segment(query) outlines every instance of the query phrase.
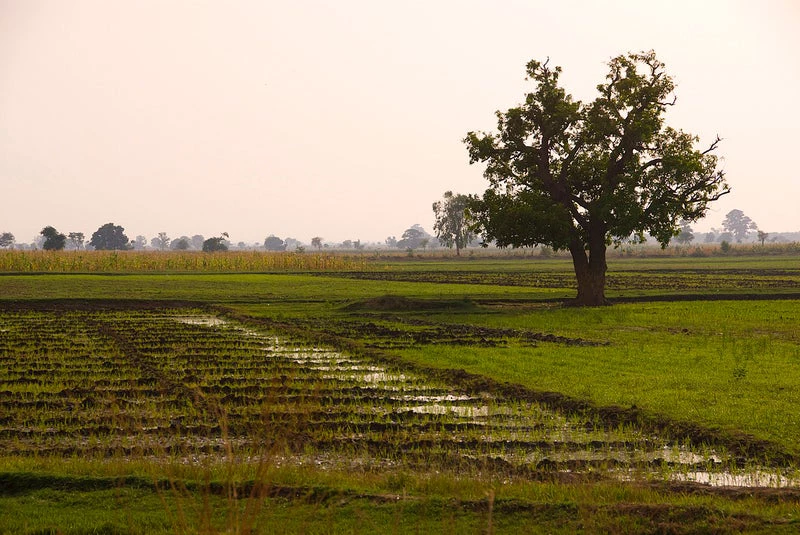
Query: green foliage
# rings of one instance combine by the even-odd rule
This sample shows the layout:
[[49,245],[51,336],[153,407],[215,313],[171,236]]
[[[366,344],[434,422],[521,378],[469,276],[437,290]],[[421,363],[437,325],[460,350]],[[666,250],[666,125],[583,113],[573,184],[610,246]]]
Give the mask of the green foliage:
[[131,249],[130,241],[124,233],[124,228],[118,225],[111,223],[107,223],[98,228],[93,234],[89,243],[96,250],[126,250]]
[[85,235],[81,232],[71,232],[67,235],[69,240],[72,248],[78,250],[83,249],[84,245]]
[[13,234],[9,232],[0,233],[0,248],[6,248],[11,246],[15,243],[15,238]]
[[171,249],[177,251],[184,251],[188,250],[191,246],[189,239],[185,237],[182,237],[173,241],[171,245]]
[[42,245],[43,250],[54,251],[63,250],[66,244],[66,237],[64,234],[60,233],[52,226],[48,226],[43,228],[40,234],[44,237],[44,241]]
[[410,228],[406,229],[402,235],[401,239],[396,241],[395,246],[408,251],[413,251],[414,249],[427,247],[431,237],[419,224],[413,224]]
[[[101,467],[79,469],[67,463],[52,464],[52,474],[32,464],[23,470],[7,474],[2,480],[13,485],[16,479],[36,479],[45,483],[39,487],[0,495],[0,528],[4,533],[131,534],[219,533],[346,534],[361,533],[436,534],[471,533],[520,533],[570,535],[577,533],[797,533],[796,505],[792,499],[782,500],[771,494],[754,492],[728,499],[711,491],[674,493],[656,482],[641,487],[607,480],[565,483],[440,476],[412,473],[381,475],[359,471],[318,473],[290,468],[271,468],[265,480],[270,495],[253,499],[244,496],[239,499],[202,490],[206,484],[202,473],[171,477],[168,488],[129,485],[125,472]],[[255,516],[251,531],[235,523],[236,518],[247,518],[248,513]],[[85,472],[86,476],[63,476],[64,472]],[[111,489],[105,486],[106,478],[118,481]],[[74,488],[74,480],[84,480],[87,485]],[[110,474],[106,477],[96,476],[97,471]]]
[[468,220],[467,206],[469,197],[462,194],[454,194],[451,190],[444,193],[444,200],[433,203],[433,209],[435,217],[434,231],[439,242],[449,248],[455,246],[457,255],[460,255],[460,250],[466,247],[474,238]]
[[704,215],[709,203],[730,191],[713,153],[720,139],[704,150],[696,149],[697,137],[664,125],[664,113],[674,101],[671,97],[674,85],[661,63],[652,52],[619,56],[611,60],[606,81],[597,86],[599,97],[587,104],[574,101],[557,82],[562,68],[531,60],[527,67],[528,78],[536,84],[533,92],[527,94],[523,104],[498,114],[498,134],[469,132],[466,138],[471,163],[483,162],[490,189],[470,203],[470,209],[485,237],[501,246],[530,246],[542,244],[572,252],[579,286],[579,300],[586,299],[585,304],[602,304],[607,244],[641,240],[646,231],[665,246],[677,231],[677,220],[695,221]]
[[269,251],[286,251],[286,246],[285,241],[275,235],[271,235],[265,239],[264,244],[264,248]]
[[224,237],[220,236],[221,237],[214,237],[206,239],[203,243],[202,247],[202,251],[207,252],[224,252],[228,250],[228,246]]

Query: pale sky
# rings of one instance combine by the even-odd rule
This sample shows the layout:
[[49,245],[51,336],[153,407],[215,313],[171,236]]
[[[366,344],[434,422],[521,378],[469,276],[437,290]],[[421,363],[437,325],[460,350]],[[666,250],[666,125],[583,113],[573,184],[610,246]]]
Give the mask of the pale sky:
[[700,136],[703,147],[721,135],[720,154],[733,192],[716,203],[696,230],[718,227],[728,210],[740,208],[766,232],[800,231],[800,173],[796,162],[800,141],[800,2],[789,0],[550,1],[472,0],[201,1],[155,0],[0,0],[0,231],[12,232],[19,242],[31,242],[44,226],[90,234],[107,221],[124,226],[127,235],[216,235],[227,230],[233,242],[261,242],[270,234],[308,242],[315,235],[333,243],[347,239],[381,241],[417,223],[432,232],[432,204],[446,191],[480,193],[488,186],[479,165],[470,166],[463,139],[469,130],[494,130],[494,112],[518,105],[530,88],[523,69],[531,58],[563,66],[562,83],[576,99],[592,100],[613,55],[653,48],[677,83],[677,103],[668,113],[669,124]]

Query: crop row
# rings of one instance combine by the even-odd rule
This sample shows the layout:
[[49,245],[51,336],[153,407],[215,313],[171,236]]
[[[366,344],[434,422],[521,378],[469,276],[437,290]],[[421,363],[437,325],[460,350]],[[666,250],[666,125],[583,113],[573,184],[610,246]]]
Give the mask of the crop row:
[[[639,271],[634,272],[612,271],[607,274],[607,287],[612,290],[661,290],[706,291],[710,289],[729,290],[767,290],[771,289],[794,290],[800,289],[800,271],[772,270],[740,270],[730,269],[723,272],[672,271],[668,273]],[[574,274],[568,271],[560,272],[538,271],[533,267],[525,271],[476,271],[369,271],[340,273],[342,277],[372,280],[437,283],[442,284],[480,284],[542,288],[577,288]]]
[[0,255],[0,272],[46,272],[69,273],[120,272],[261,272],[284,271],[333,271],[365,268],[365,260],[357,256],[337,255],[318,253],[277,253],[258,251],[214,253],[186,252],[97,251],[31,251],[1,250]]
[[719,467],[725,456],[720,452],[690,451],[678,444],[628,428],[608,426],[595,419],[551,411],[537,404],[497,398],[487,394],[469,395],[418,374],[284,339],[190,310],[71,312],[0,312],[0,448],[8,455],[67,455],[197,459],[220,456],[231,446],[245,459],[278,450],[287,462],[339,463],[367,462],[385,464],[445,463],[443,467],[484,466],[491,461],[506,470],[589,467],[603,465],[626,468],[672,465]]

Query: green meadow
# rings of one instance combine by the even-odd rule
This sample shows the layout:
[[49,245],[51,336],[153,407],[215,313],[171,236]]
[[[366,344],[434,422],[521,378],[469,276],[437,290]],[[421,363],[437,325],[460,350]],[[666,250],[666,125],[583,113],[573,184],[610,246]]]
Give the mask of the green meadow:
[[0,533],[598,533],[795,533],[800,527],[800,259],[789,255],[617,258],[609,260],[608,307],[574,308],[567,301],[575,292],[570,263],[562,258],[502,258],[478,255],[458,259],[440,256],[371,256],[311,263],[216,258],[212,270],[184,259],[176,271],[164,260],[126,261],[127,271],[48,273],[7,269],[0,279]]

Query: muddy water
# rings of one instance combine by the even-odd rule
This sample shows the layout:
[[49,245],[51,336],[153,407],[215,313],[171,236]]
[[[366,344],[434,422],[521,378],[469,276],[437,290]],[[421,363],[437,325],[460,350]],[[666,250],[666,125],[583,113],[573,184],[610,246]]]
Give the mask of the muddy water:
[[230,448],[240,460],[258,460],[268,453],[271,462],[376,470],[392,468],[522,473],[526,471],[594,472],[624,479],[663,479],[729,486],[800,486],[796,475],[758,469],[732,470],[725,452],[689,448],[632,428],[609,427],[601,422],[556,412],[534,403],[497,398],[487,393],[472,395],[423,376],[255,330],[222,318],[184,311],[167,314],[131,311],[127,312],[0,314],[0,393],[0,415],[11,415],[0,418],[0,447],[7,453],[22,455],[73,455],[158,457],[189,462],[225,455]]

